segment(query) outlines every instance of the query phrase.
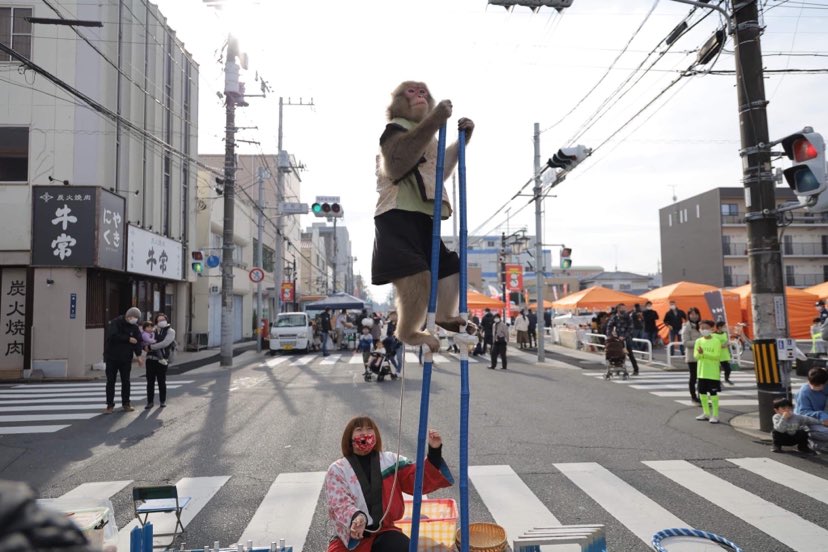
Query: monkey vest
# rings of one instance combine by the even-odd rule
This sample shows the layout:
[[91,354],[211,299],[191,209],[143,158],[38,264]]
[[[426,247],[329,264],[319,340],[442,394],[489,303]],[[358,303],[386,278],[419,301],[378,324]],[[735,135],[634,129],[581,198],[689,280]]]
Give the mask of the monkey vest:
[[[437,148],[438,143],[436,139],[432,139],[426,148],[418,164],[402,177],[396,180],[385,174],[382,152],[376,158],[377,191],[379,195],[375,215],[377,216],[394,209],[424,213],[433,217],[435,190]],[[445,220],[451,216],[452,211],[447,192],[444,186],[442,196],[441,218]],[[389,124],[401,127],[407,132],[415,127],[417,123],[403,118],[393,118]],[[448,176],[451,171],[447,166],[443,176]]]

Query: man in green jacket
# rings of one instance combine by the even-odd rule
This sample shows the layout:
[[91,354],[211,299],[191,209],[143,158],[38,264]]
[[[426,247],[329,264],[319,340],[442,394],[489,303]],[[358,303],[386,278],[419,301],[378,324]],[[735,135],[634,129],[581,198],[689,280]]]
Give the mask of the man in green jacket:
[[698,325],[702,336],[695,341],[695,355],[698,365],[697,373],[698,377],[698,394],[701,399],[703,411],[696,419],[702,421],[706,420],[714,424],[719,423],[719,398],[718,394],[721,390],[720,371],[720,364],[722,357],[722,348],[721,341],[713,336],[712,331],[714,327],[714,322],[710,320],[704,320]]

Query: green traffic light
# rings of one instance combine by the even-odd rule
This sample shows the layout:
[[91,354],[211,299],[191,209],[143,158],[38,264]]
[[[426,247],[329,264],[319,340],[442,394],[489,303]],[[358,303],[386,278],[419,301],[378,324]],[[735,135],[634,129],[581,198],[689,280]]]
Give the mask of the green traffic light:
[[193,262],[191,266],[193,271],[199,274],[203,272],[204,268],[204,267],[203,263],[199,262]]
[[311,208],[314,214],[319,213],[322,211],[322,205],[319,203],[314,203]]

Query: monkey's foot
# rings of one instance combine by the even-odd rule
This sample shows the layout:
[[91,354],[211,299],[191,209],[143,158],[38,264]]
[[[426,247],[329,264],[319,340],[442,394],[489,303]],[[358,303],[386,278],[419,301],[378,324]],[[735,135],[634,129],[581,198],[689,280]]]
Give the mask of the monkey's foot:
[[438,352],[440,347],[439,339],[435,336],[427,332],[421,331],[414,333],[406,338],[407,339],[400,338],[405,344],[416,347],[422,345],[426,345],[433,352]]
[[457,316],[445,321],[437,321],[436,324],[446,330],[455,333],[459,333],[461,327],[465,324],[466,333],[473,335],[477,333],[477,326],[470,321],[464,321],[461,317]]

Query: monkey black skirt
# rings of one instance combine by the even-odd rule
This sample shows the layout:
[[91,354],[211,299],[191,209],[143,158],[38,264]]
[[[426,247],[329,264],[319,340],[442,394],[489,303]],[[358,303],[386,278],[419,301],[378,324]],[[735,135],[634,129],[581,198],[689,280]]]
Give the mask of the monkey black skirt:
[[[404,277],[430,270],[432,242],[432,217],[422,213],[394,209],[375,217],[375,237],[372,262],[372,285],[383,285]],[[459,258],[456,252],[449,251],[441,239],[438,278],[444,278],[460,272]]]

